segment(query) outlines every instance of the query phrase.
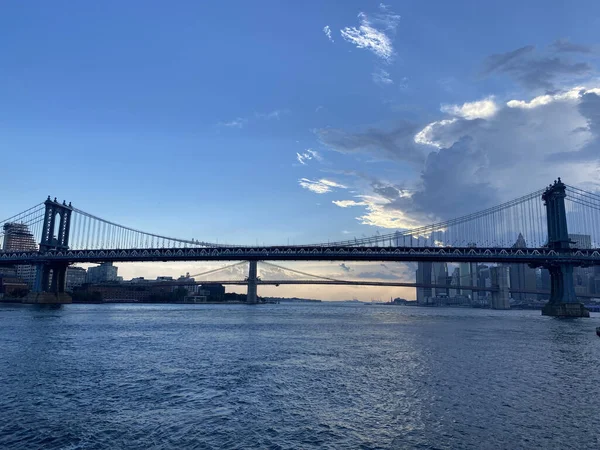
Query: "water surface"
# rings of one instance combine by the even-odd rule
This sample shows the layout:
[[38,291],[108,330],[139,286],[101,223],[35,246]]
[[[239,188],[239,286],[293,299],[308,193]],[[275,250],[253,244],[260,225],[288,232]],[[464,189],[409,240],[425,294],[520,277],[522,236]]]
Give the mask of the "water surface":
[[600,340],[593,331],[600,319],[560,320],[540,316],[539,311],[496,311],[461,309],[432,309],[392,306],[317,304],[289,305],[68,305],[57,308],[16,305],[0,305],[0,448],[131,449],[164,448],[231,449],[353,448],[374,449],[418,448],[425,449],[600,448]]

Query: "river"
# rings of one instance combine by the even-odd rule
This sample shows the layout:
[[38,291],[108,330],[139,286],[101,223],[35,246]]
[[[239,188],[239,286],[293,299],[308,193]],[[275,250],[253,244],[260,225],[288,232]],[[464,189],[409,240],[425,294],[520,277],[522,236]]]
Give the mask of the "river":
[[113,449],[117,448],[276,449],[487,449],[550,448],[600,449],[600,340],[593,331],[600,323],[598,313],[590,319],[562,320],[540,316],[540,311],[501,311],[323,303],[290,305],[66,305],[58,308],[0,304],[0,448]]

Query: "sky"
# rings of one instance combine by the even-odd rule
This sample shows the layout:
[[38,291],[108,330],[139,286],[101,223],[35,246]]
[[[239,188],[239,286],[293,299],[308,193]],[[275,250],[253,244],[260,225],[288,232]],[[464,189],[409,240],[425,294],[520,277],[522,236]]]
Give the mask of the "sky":
[[[600,98],[599,57],[600,1],[512,1],[314,1],[288,2],[271,0],[215,2],[103,1],[3,1],[0,5],[0,188],[4,194],[0,213],[7,217],[52,196],[67,200],[80,209],[121,224],[169,236],[237,244],[313,243],[372,235],[464,215],[543,188],[559,176],[569,184],[597,191],[600,185]],[[413,272],[410,266],[383,267],[379,264],[364,265],[324,263],[293,266],[323,274],[378,279],[402,279]],[[304,287],[273,291],[331,298],[414,296],[414,290]],[[163,265],[122,265],[123,276],[198,273],[209,264]]]

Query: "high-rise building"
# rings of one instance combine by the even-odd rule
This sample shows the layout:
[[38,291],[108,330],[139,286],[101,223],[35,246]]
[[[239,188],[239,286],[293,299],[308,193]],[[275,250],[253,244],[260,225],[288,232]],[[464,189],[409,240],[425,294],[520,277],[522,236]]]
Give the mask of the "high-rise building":
[[445,287],[439,287],[435,288],[435,296],[449,296],[449,290],[447,286],[449,285],[448,280],[448,268],[447,263],[443,262],[435,262],[432,264],[433,280],[434,284],[439,285]]
[[38,248],[34,235],[30,231],[26,224],[18,223],[7,223],[3,225],[4,235],[4,239],[2,249],[6,251],[36,251]]
[[86,283],[99,283],[114,282],[118,281],[118,267],[112,265],[112,262],[106,262],[94,267],[90,267],[87,272]]
[[[478,286],[477,271],[477,263],[462,263],[459,265],[460,273],[460,285],[465,286]],[[478,303],[478,291],[462,290],[461,295],[467,296],[471,298],[472,303]]]
[[[511,295],[513,299],[519,302],[533,301],[537,299],[537,293],[532,293],[516,292],[514,291],[523,290],[535,291],[537,287],[537,282],[536,269],[531,268],[525,264],[510,264],[510,287],[513,291]],[[517,240],[512,247],[515,248],[527,248],[526,242],[522,234],[519,233]]]
[[[34,236],[30,231],[27,225],[22,223],[7,223],[3,225],[4,237],[2,249],[5,251],[37,251],[38,247]],[[27,285],[30,289],[34,287],[37,271],[36,267],[32,265],[18,265],[16,268],[17,277],[21,278]]]
[[[418,262],[416,274],[416,282],[419,284],[432,285],[432,262]],[[417,287],[417,304],[426,304],[428,300],[432,297],[432,287]]]
[[[587,295],[592,294],[595,288],[594,275],[594,269],[591,267],[587,268],[581,267],[575,267],[573,272],[575,292],[579,295]],[[568,236],[571,242],[570,247],[580,249],[592,249],[592,242],[591,235],[579,234],[569,234]]]
[[[460,273],[460,269],[459,267],[455,267],[450,278],[450,283],[448,283],[452,286],[459,286],[460,284],[461,277]],[[461,294],[461,293],[460,289],[456,288],[451,288],[449,292],[449,296],[451,297],[455,297]]]

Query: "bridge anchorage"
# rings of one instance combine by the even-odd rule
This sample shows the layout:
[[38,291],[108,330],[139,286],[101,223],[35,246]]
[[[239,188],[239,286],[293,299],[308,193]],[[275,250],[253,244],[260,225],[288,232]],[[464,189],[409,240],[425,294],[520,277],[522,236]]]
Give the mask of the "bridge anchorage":
[[[265,246],[225,245],[189,239],[178,239],[145,232],[111,222],[78,209],[69,204],[48,198],[45,202],[0,222],[0,266],[28,269],[30,293],[25,301],[33,303],[67,303],[72,300],[65,290],[66,273],[68,265],[82,263],[163,261],[248,261],[248,303],[257,303],[257,286],[266,284],[257,275],[257,261],[347,261],[449,263],[465,264],[482,263],[496,266],[497,300],[506,303],[509,292],[518,292],[519,287],[506,285],[507,265],[518,264],[547,269],[550,276],[550,298],[542,313],[549,316],[562,317],[586,317],[590,315],[577,298],[600,296],[600,288],[589,292],[574,287],[574,273],[590,267],[588,280],[600,281],[600,194],[566,185],[559,179],[548,187],[496,206],[461,217],[416,228],[345,241],[299,245]],[[569,235],[569,229],[580,234]],[[329,279],[332,284],[341,281]]]

